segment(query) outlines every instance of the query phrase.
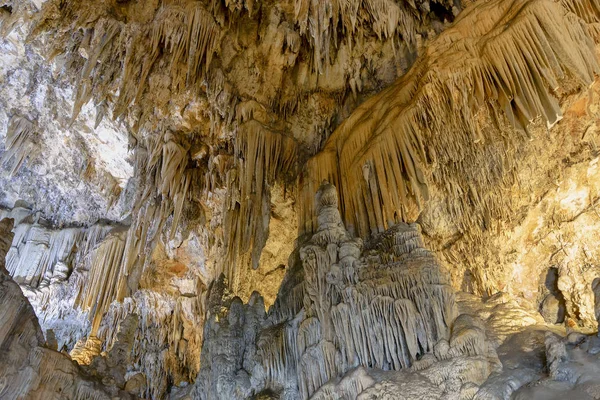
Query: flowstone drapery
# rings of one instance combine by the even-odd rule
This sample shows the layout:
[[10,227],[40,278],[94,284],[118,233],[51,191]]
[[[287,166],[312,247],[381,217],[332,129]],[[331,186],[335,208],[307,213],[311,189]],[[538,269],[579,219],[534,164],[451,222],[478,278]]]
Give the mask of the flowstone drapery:
[[[594,48],[599,16],[597,1],[495,1],[479,2],[466,9],[450,28],[431,41],[423,55],[408,72],[394,83],[362,104],[327,140],[321,152],[307,162],[301,226],[307,233],[315,230],[313,194],[322,179],[327,179],[337,186],[341,194],[341,210],[348,229],[361,237],[381,232],[399,221],[415,221],[427,202],[432,187],[442,191],[455,224],[463,230],[469,230],[491,216],[503,214],[502,199],[481,195],[499,186],[515,180],[512,161],[533,122],[540,120],[551,127],[563,118],[557,98],[564,92],[590,85],[599,70]],[[493,168],[481,168],[482,156],[497,159]],[[485,155],[486,146],[499,141],[503,142],[493,154]]]

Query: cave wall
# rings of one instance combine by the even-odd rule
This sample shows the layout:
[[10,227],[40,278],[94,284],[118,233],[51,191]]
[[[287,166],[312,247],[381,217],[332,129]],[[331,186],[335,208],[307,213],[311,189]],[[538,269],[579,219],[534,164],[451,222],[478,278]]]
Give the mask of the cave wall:
[[516,172],[516,182],[503,188],[500,196],[507,200],[502,216],[472,232],[464,234],[444,228],[452,222],[442,217],[441,205],[435,203],[421,215],[421,222],[429,245],[439,250],[447,262],[456,266],[453,272],[454,287],[488,297],[498,291],[510,292],[537,306],[542,306],[544,302],[558,300],[566,310],[567,323],[572,327],[577,326],[593,331],[597,329],[594,314],[594,303],[591,285],[599,273],[596,236],[599,221],[596,209],[598,184],[597,129],[593,111],[597,108],[597,81],[586,90],[566,96],[563,103],[564,117],[551,131],[541,126],[526,145],[518,152],[519,166]]
[[[69,80],[70,75],[62,71],[60,64],[51,65],[26,41],[31,26],[20,18],[17,5],[12,8],[13,18],[18,18],[10,27],[2,23],[0,71],[0,131],[3,147],[0,176],[2,191],[0,206],[11,209],[18,201],[43,212],[45,217],[58,225],[93,223],[100,219],[120,220],[128,214],[127,184],[134,171],[127,150],[128,134],[116,123],[107,119],[96,120],[97,111],[92,107],[86,107],[80,118],[72,122],[70,117],[73,104],[74,86]],[[6,5],[2,10],[0,20],[8,19]],[[22,7],[30,2],[19,2]]]
[[[203,295],[205,291],[198,269],[168,257],[160,246],[154,251],[152,264],[141,278],[140,287],[133,296],[125,297],[122,302],[107,301],[114,289],[115,274],[123,256],[127,227],[121,225],[99,224],[86,228],[55,229],[25,208],[16,208],[9,212],[3,212],[2,216],[12,217],[18,222],[14,230],[15,235],[7,255],[6,268],[35,311],[44,338],[52,343],[54,348],[69,354],[71,358],[81,365],[90,366],[91,372],[100,377],[113,376],[102,363],[98,366],[93,365],[101,355],[123,352],[127,355],[125,360],[108,362],[123,364],[118,375],[122,390],[130,379],[135,379],[135,386],[130,387],[132,393],[143,397],[162,398],[173,384],[193,381],[198,372],[204,315]],[[124,326],[131,330],[124,344],[120,336]]]

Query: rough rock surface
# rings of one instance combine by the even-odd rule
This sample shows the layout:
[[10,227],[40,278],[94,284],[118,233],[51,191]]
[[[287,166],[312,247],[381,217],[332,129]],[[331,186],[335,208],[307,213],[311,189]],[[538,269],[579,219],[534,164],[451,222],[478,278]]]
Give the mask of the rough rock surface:
[[0,370],[0,396],[46,397],[55,390],[66,390],[64,397],[257,398],[596,398],[596,324],[600,314],[599,99],[600,2],[596,0],[357,1],[149,0],[0,0],[0,216],[15,219],[0,299],[0,317],[17,323],[5,325],[6,356],[16,362]]
[[[203,287],[198,285],[198,274],[179,263],[169,260],[165,255],[157,254],[151,267],[143,277],[140,289],[131,297],[127,297],[121,302],[101,302],[112,289],[111,272],[119,262],[124,250],[122,241],[127,228],[100,223],[87,228],[50,229],[39,221],[34,223],[29,210],[20,208],[4,214],[14,217],[19,222],[15,229],[15,236],[7,256],[7,270],[18,282],[34,309],[46,338],[55,341],[56,349],[68,352],[79,364],[89,366],[91,373],[104,377],[113,375],[104,373],[108,366],[94,367],[96,356],[118,352],[115,348],[123,347],[127,362],[119,361],[123,370],[119,380],[135,376],[137,384],[134,393],[144,397],[162,398],[168,390],[170,382],[180,383],[193,381],[199,369],[200,348],[202,341],[202,323],[204,316],[202,300]],[[132,333],[124,336],[119,332],[132,329]]]
[[95,222],[99,219],[122,220],[128,212],[127,183],[133,172],[127,149],[128,136],[125,130],[113,121],[104,120],[96,126],[96,111],[88,106],[76,121],[71,122],[69,117],[73,104],[73,86],[67,79],[68,75],[54,69],[29,45],[25,43],[30,24],[18,23],[4,36],[0,36],[0,115],[0,137],[4,146],[0,164],[0,184],[3,189],[0,198],[0,206],[11,208],[18,202],[27,204],[41,211],[48,220],[59,225]]

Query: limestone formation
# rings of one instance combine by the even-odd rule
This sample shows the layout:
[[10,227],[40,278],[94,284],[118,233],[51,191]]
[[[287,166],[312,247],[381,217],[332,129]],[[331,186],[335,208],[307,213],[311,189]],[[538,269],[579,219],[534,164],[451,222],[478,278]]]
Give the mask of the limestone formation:
[[[105,380],[108,375],[112,382],[116,379],[121,389],[126,385],[125,377],[137,376],[135,389],[130,390],[133,394],[160,398],[167,392],[169,379],[187,382],[194,379],[197,374],[202,333],[200,327],[203,317],[203,308],[198,289],[191,279],[175,278],[174,282],[181,286],[173,292],[138,291],[134,297],[126,297],[122,304],[113,302],[119,268],[124,251],[124,239],[126,232],[123,227],[98,224],[87,229],[75,228],[56,230],[31,221],[33,217],[27,209],[15,209],[6,215],[15,216],[19,222],[15,229],[16,234],[7,256],[7,266],[33,306],[46,337],[56,340],[56,349],[68,352],[73,360],[90,368],[87,372]],[[102,363],[98,368],[98,355],[115,353],[115,347],[126,346],[127,360],[122,366],[123,370],[116,374]],[[125,325],[133,330],[124,343],[120,333]],[[155,382],[151,388],[148,382]]]
[[[560,83],[585,86],[591,84],[599,68],[594,54],[593,35],[583,22],[566,16],[560,3],[539,1],[507,2],[483,2],[464,11],[453,25],[430,44],[422,58],[398,81],[360,106],[329,138],[322,152],[308,162],[306,175],[310,177],[304,185],[305,194],[304,229],[310,232],[314,229],[313,214],[314,207],[309,197],[320,179],[328,179],[340,187],[344,218],[351,230],[363,235],[380,232],[399,220],[415,220],[429,197],[429,186],[439,185],[447,198],[449,210],[459,226],[474,224],[469,204],[477,204],[480,212],[493,214],[497,205],[480,196],[489,184],[495,184],[499,176],[471,176],[469,164],[478,160],[464,157],[467,152],[478,152],[483,142],[493,141],[479,121],[501,128],[506,122],[524,132],[535,118],[542,118],[550,127],[562,118],[558,102],[550,90],[557,91]],[[498,161],[503,166],[509,164],[501,158],[511,154],[508,148]],[[517,132],[513,139],[518,145],[521,135]],[[461,192],[468,188],[467,197]]]
[[289,399],[497,399],[598,398],[598,320],[600,312],[600,67],[600,2],[596,0],[278,0],[0,0],[0,217],[15,220],[0,222],[0,398]]
[[5,151],[2,156],[2,162],[11,165],[11,174],[15,174],[28,157],[32,158],[36,155],[35,132],[32,122],[23,117],[17,116],[13,116],[9,122],[6,135]]

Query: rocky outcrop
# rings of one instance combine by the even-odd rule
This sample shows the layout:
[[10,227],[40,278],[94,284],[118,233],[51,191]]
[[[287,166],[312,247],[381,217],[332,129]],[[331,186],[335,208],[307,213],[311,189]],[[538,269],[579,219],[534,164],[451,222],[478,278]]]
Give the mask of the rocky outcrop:
[[544,340],[546,365],[548,375],[542,375],[541,379],[534,381],[518,390],[514,395],[514,399],[555,399],[566,398],[589,399],[597,398],[600,392],[600,386],[595,378],[600,370],[600,339],[597,334],[587,335],[573,331],[565,337],[552,332],[546,332]]
[[[150,270],[141,277],[143,287],[132,296],[124,298],[122,302],[114,302],[127,228],[112,224],[97,224],[87,228],[55,229],[25,208],[16,208],[1,214],[14,216],[18,223],[7,258],[7,267],[32,305],[47,341],[53,341],[53,348],[68,353],[80,366],[86,366],[86,372],[107,384],[124,388],[129,380],[136,378],[129,386],[129,391],[142,397],[163,398],[174,381],[176,385],[192,382],[198,373],[204,311],[202,300],[203,286],[198,283],[197,275],[182,265],[157,255]],[[110,354],[119,354],[116,359]]]

